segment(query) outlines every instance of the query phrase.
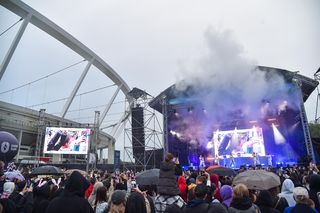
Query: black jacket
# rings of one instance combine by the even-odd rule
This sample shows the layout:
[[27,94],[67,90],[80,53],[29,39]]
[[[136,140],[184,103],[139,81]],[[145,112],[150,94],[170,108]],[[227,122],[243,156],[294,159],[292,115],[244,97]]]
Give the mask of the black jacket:
[[93,213],[93,209],[92,208],[88,202],[84,197],[85,191],[88,187],[89,183],[79,172],[75,171],[71,174],[71,175],[69,179],[68,179],[64,190],[61,196],[57,197],[51,201],[49,205],[46,210],[46,213],[69,213],[73,212],[82,213]]
[[319,211],[320,211],[320,206],[319,201],[317,195],[318,192],[320,192],[320,175],[316,175],[314,174],[310,176],[310,186],[309,184],[310,188],[309,197],[313,200],[315,204],[315,208]]
[[[132,192],[128,198],[126,204],[126,206],[125,213],[138,213],[136,212],[143,213],[147,213],[146,204],[146,203],[145,199],[143,195],[137,192]],[[147,198],[150,205],[151,213],[155,213],[155,210],[154,205],[152,199],[148,196]]]
[[197,199],[193,199],[195,200],[191,200],[183,210],[183,213],[192,213],[196,212],[197,213],[208,212],[208,211],[210,207],[209,202],[208,204],[205,200]]
[[280,211],[274,208],[271,194],[270,192],[266,190],[261,190],[257,198],[256,204],[260,209],[261,213],[280,213]]
[[158,187],[158,193],[161,195],[169,195],[173,196],[181,194],[180,193],[180,191],[178,187],[176,175],[175,177],[175,171],[176,165],[172,162],[162,162],[160,168],[159,178]]
[[73,193],[66,191],[64,191],[63,195],[52,200],[49,204],[46,210],[46,213],[72,213],[70,212],[79,213],[93,213],[93,210],[91,206],[86,199],[73,192]]

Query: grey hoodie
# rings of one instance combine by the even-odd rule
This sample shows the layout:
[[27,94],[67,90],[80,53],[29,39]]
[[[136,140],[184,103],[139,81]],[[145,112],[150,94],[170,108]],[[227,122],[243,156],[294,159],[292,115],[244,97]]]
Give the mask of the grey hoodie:
[[283,183],[282,185],[281,192],[279,195],[279,197],[283,197],[287,200],[289,207],[295,206],[296,205],[296,201],[294,200],[293,195],[294,184],[291,179],[286,179]]

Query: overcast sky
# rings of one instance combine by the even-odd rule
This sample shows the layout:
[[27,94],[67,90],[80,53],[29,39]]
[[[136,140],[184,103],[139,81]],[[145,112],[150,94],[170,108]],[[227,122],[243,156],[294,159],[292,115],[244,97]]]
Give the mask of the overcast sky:
[[[152,1],[148,0],[125,1],[113,0],[94,0],[90,1],[78,0],[68,0],[44,1],[29,0],[25,2],[64,29],[95,52],[111,66],[126,81],[130,88],[137,87],[155,96],[178,80],[183,79],[186,72],[204,56],[208,50],[205,35],[209,28],[218,31],[230,31],[234,39],[243,49],[243,54],[255,61],[260,65],[286,69],[292,71],[300,71],[300,74],[313,78],[313,75],[320,65],[320,0],[301,0],[219,1],[209,0],[205,1],[171,0]],[[81,60],[81,58],[51,38],[32,26],[28,27],[9,66],[0,83],[0,92],[10,89]],[[59,79],[50,79],[37,86],[24,88],[24,95],[15,101],[12,94],[0,99],[26,106],[48,100],[66,96],[76,80],[77,73],[81,73],[85,64],[81,64],[64,77],[71,85],[61,84]],[[87,81],[87,87],[83,87],[83,91],[97,87],[112,84],[108,79],[102,80],[103,76],[93,70]],[[0,33],[19,18],[0,6]],[[18,28],[18,25],[0,38],[0,57],[3,58]],[[307,102],[306,107],[309,120],[314,120],[316,105],[316,96],[315,91]],[[84,105],[83,99],[77,102],[79,108]],[[235,71],[235,78],[242,73]],[[48,82],[55,82],[51,87]],[[190,72],[198,73],[197,69]],[[31,91],[38,94],[39,98],[35,95]],[[200,71],[201,76],[206,74]]]

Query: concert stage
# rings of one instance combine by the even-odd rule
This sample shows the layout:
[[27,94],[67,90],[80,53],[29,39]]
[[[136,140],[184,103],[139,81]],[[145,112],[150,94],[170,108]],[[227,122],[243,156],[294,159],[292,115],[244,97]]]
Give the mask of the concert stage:
[[[164,115],[165,150],[172,153],[180,159],[180,163],[184,166],[192,165],[199,166],[199,155],[204,156],[206,165],[214,165],[214,159],[220,158],[219,165],[230,165],[230,155],[234,157],[236,169],[243,165],[253,165],[253,153],[257,154],[260,160],[260,164],[268,165],[268,156],[272,155],[272,165],[283,164],[281,165],[300,163],[309,155],[318,158],[313,151],[306,115],[304,109],[304,103],[319,83],[314,80],[290,71],[266,67],[258,67],[255,72],[260,72],[258,81],[264,83],[264,88],[244,88],[251,82],[241,85],[233,85],[235,81],[217,85],[187,85],[183,90],[176,85],[169,87],[150,102],[150,106]],[[238,89],[229,89],[234,87]]]

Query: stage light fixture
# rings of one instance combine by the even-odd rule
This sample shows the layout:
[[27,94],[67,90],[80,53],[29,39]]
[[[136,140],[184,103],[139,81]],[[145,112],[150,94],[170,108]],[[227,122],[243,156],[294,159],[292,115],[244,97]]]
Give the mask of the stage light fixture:
[[273,121],[276,121],[278,119],[274,118],[268,118],[270,119],[266,119],[271,122]]

